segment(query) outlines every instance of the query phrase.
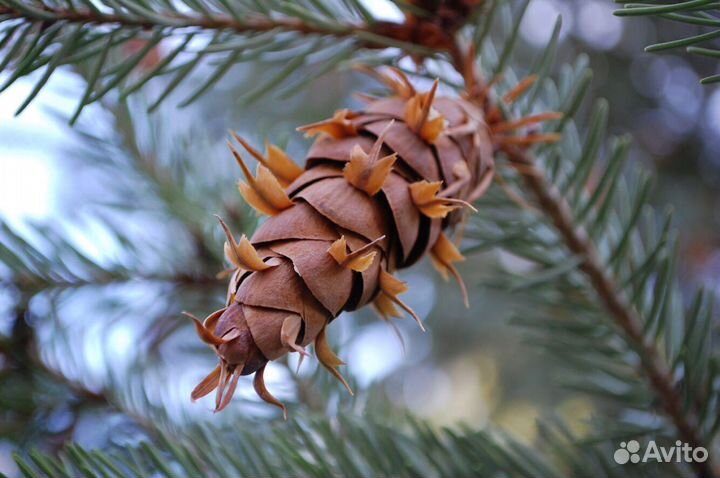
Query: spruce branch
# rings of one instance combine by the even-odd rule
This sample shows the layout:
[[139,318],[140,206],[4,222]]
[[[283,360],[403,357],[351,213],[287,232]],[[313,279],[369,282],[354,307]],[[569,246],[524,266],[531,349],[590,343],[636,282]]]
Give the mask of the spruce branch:
[[[312,415],[300,420],[292,420],[282,427],[270,427],[265,423],[244,418],[232,425],[210,429],[202,427],[178,433],[162,432],[152,441],[109,451],[90,451],[72,445],[54,457],[35,451],[15,455],[15,459],[25,476],[115,476],[120,478],[144,476],[271,477],[303,476],[320,478],[331,476],[391,476],[396,477],[469,476],[511,476],[521,478],[559,478],[566,475],[562,468],[574,465],[567,457],[559,454],[556,462],[503,434],[491,430],[476,432],[466,429],[446,429],[437,431],[424,421],[410,417],[396,417],[384,423],[370,417],[354,418],[342,415],[334,419]],[[560,449],[564,444],[563,437],[548,433],[547,443]],[[577,459],[597,461],[587,453]],[[610,467],[609,463],[601,461],[601,466]]]
[[[713,40],[720,38],[720,2],[713,0],[689,0],[670,2],[655,0],[650,0],[640,3],[636,3],[625,0],[615,0],[615,2],[623,4],[623,8],[615,11],[615,15],[621,17],[656,17],[664,20],[696,27],[699,32],[679,39],[666,41],[647,46],[645,50],[649,52],[660,52],[672,49],[684,48],[687,53],[714,58],[720,57],[720,50],[716,48],[708,48]],[[701,84],[711,84],[720,82],[720,75],[713,75],[701,79]]]
[[[699,421],[693,410],[686,410],[677,389],[677,384],[669,366],[664,360],[655,343],[650,342],[643,330],[643,322],[617,285],[613,276],[599,258],[596,247],[585,230],[577,225],[571,208],[556,189],[546,181],[545,175],[536,165],[535,159],[528,153],[517,148],[513,148],[505,151],[508,159],[520,171],[526,188],[533,195],[540,210],[550,218],[564,240],[567,247],[579,260],[577,267],[588,277],[593,288],[619,328],[623,331],[625,338],[639,356],[642,375],[646,376],[650,385],[655,391],[662,409],[676,428],[681,439],[695,448],[702,446],[709,450],[712,448],[704,439],[699,429]],[[715,470],[713,461],[709,458],[705,463],[692,463],[701,477],[708,477],[720,476],[720,470]]]
[[[580,162],[564,179],[540,167],[538,161],[528,149],[510,145],[501,146],[498,151],[503,154],[516,171],[523,189],[535,200],[533,210],[549,220],[572,257],[557,265],[552,259],[529,255],[528,258],[549,267],[537,280],[545,282],[563,276],[576,269],[586,276],[591,287],[619,330],[623,338],[640,359],[638,371],[653,391],[661,410],[674,426],[679,438],[694,447],[703,447],[711,453],[712,435],[707,436],[695,409],[688,407],[680,391],[683,387],[673,374],[677,367],[672,355],[669,359],[658,350],[657,337],[649,332],[648,320],[644,320],[623,289],[617,267],[613,267],[631,240],[636,219],[630,222],[609,259],[605,261],[598,252],[598,247],[577,217],[577,213],[586,214],[600,203],[586,197],[586,182],[593,168],[592,160],[599,150],[600,140],[600,127],[590,126],[591,137]],[[451,50],[452,64],[465,80],[467,95],[486,111],[499,111],[506,120],[512,120],[512,113],[502,106],[501,100],[491,100],[488,95],[493,80],[487,83],[477,74],[474,64],[475,54],[474,49],[463,49],[458,40]],[[720,470],[716,468],[713,460],[711,456],[704,463],[691,463],[700,477],[720,476]],[[637,218],[644,204],[645,195],[641,193],[634,208]],[[688,336],[695,333],[691,323],[685,332]],[[597,194],[611,194],[598,185]],[[502,57],[496,72],[500,72],[504,69]],[[574,206],[566,198],[578,196]],[[649,255],[646,262],[653,264],[655,258]],[[583,208],[577,204],[583,200],[587,201]],[[565,181],[564,185],[556,186],[560,179]],[[606,196],[606,206],[611,203]],[[521,208],[527,207],[523,200]],[[570,187],[575,189],[571,195]]]
[[[86,91],[71,119],[71,124],[77,120],[84,107],[99,100],[112,91],[120,90],[120,97],[124,98],[145,86],[149,81],[162,76],[169,76],[168,86],[149,109],[153,110],[204,64],[212,69],[202,80],[199,87],[181,102],[180,106],[187,106],[209,90],[236,65],[257,60],[271,53],[295,50],[290,61],[260,87],[251,89],[242,101],[252,101],[282,83],[294,73],[304,69],[307,77],[314,78],[341,67],[358,49],[382,50],[393,46],[419,58],[434,55],[448,45],[447,18],[441,23],[423,21],[415,24],[378,21],[357,1],[342,2],[313,1],[311,6],[282,2],[254,8],[222,2],[214,9],[195,2],[182,11],[170,2],[126,2],[81,0],[75,5],[60,6],[53,2],[35,1],[0,0],[0,51],[6,52],[0,70],[10,69],[11,73],[0,88],[1,93],[19,79],[44,68],[43,74],[15,114],[20,114],[44,88],[59,66],[92,62]],[[292,84],[289,92],[297,92],[302,84]],[[216,63],[204,61],[209,57],[221,57]]]
[[0,7],[0,16],[6,19],[21,19],[44,22],[46,28],[53,24],[62,22],[96,26],[108,26],[139,27],[145,29],[160,27],[167,27],[175,29],[192,28],[207,30],[230,30],[238,34],[261,33],[276,30],[311,35],[326,35],[340,38],[344,37],[359,36],[372,32],[372,28],[362,24],[311,24],[296,18],[252,18],[240,19],[226,15],[214,15],[204,16],[174,12],[155,12],[138,9],[136,15],[103,12],[98,10],[79,10],[72,8],[53,8],[46,6],[39,8],[21,7],[18,2],[1,1],[7,5]]

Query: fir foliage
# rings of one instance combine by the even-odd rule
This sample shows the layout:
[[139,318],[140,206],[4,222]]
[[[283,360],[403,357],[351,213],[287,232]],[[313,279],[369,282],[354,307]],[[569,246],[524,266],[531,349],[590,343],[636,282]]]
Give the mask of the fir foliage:
[[[247,92],[243,101],[254,101],[263,93],[286,86],[296,92],[302,85],[285,85],[286,79],[301,70],[304,85],[353,56],[362,47],[380,48],[394,46],[418,53],[433,53],[427,49],[373,32],[374,18],[359,1],[335,2],[291,2],[287,1],[239,2],[98,1],[56,2],[3,0],[0,4],[0,47],[5,52],[0,68],[12,71],[0,87],[2,92],[20,78],[42,69],[35,86],[17,111],[21,113],[34,99],[58,67],[86,63],[89,70],[87,88],[70,120],[74,124],[84,107],[117,90],[119,98],[125,98],[155,78],[164,78],[168,86],[147,108],[152,112],[205,61],[212,65],[212,72],[186,96],[179,100],[179,106],[187,106],[209,90],[236,64],[260,60],[266,63],[283,65],[281,69]],[[153,52],[157,46],[165,52],[164,57],[141,75],[132,74]]]
[[[180,439],[160,433],[155,444],[146,443],[108,452],[87,450],[71,444],[55,458],[35,451],[15,458],[26,478],[65,476],[111,476],[117,478],[148,476],[174,477],[179,476],[228,477],[279,476],[306,476],[310,477],[357,476],[407,477],[424,476],[505,476],[558,478],[564,476],[563,469],[573,469],[572,462],[555,462],[500,433],[445,429],[440,431],[434,430],[426,423],[410,418],[404,418],[392,424],[375,422],[371,419],[340,418],[334,422],[324,418],[313,418],[300,421],[292,421],[270,429],[261,424],[241,423],[221,431],[201,428]],[[560,439],[560,435],[548,435],[548,445]],[[553,443],[562,447],[562,441]]]
[[[679,2],[669,2],[662,0],[649,0],[642,3],[638,3],[625,0],[615,0],[616,3],[622,4],[623,8],[615,12],[616,16],[628,17],[655,16],[668,21],[688,25],[694,27],[696,31],[684,37],[647,46],[645,51],[652,52],[662,52],[667,50],[684,48],[688,53],[716,59],[720,57],[720,49],[713,46],[720,35],[720,5],[717,1],[709,0],[691,0]],[[709,84],[720,82],[720,73],[702,79],[700,83]]]

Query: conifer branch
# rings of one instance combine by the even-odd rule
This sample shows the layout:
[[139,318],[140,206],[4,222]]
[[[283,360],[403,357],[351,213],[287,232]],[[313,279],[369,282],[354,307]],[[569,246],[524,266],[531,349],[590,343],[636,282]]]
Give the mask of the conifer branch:
[[[393,46],[418,56],[434,55],[448,38],[439,25],[419,35],[415,28],[391,22],[376,21],[357,1],[344,2],[340,5],[315,1],[312,8],[285,2],[275,11],[261,5],[250,7],[221,2],[222,6],[206,7],[196,3],[182,10],[170,2],[80,1],[75,5],[59,6],[53,2],[35,1],[0,0],[0,72],[7,69],[12,71],[0,86],[1,93],[18,80],[42,68],[43,74],[15,114],[20,114],[44,88],[55,71],[64,65],[78,66],[90,61],[86,90],[70,122],[75,123],[84,107],[103,98],[109,92],[119,90],[121,99],[135,92],[157,77],[168,75],[170,79],[162,94],[148,108],[152,111],[174,91],[201,65],[211,69],[180,105],[186,106],[207,92],[236,65],[259,59],[269,53],[294,50],[291,61],[278,60],[283,66],[259,87],[250,88],[241,101],[250,102],[278,86],[298,70],[305,69],[310,80],[339,67],[359,49],[380,50]],[[166,40],[171,37],[179,41],[171,46]],[[209,57],[221,57],[217,62],[204,61]],[[301,85],[293,84],[289,89],[297,91]]]
[[[687,53],[714,58],[718,58],[720,54],[717,44],[709,43],[720,38],[720,2],[712,0],[684,0],[672,2],[653,0],[647,0],[641,3],[629,2],[625,0],[615,0],[616,3],[622,4],[622,8],[615,11],[615,15],[619,17],[656,17],[666,21],[690,25],[697,27],[698,33],[683,38],[666,41],[647,46],[644,51],[655,52],[684,48]],[[720,82],[720,75],[716,74],[701,79],[701,84],[712,84]]]
[[[520,170],[526,188],[534,197],[541,211],[549,217],[563,239],[568,249],[580,259],[577,267],[588,277],[596,293],[641,360],[641,371],[655,392],[663,411],[677,429],[680,438],[694,448],[702,446],[709,450],[713,449],[703,439],[698,426],[699,421],[693,410],[685,410],[680,396],[676,388],[676,382],[668,365],[662,357],[655,344],[649,341],[643,331],[643,323],[635,309],[629,304],[610,273],[599,258],[594,243],[583,229],[577,226],[570,207],[554,187],[546,181],[544,173],[535,165],[535,161],[531,155],[517,148],[513,148],[505,151],[510,162]],[[693,464],[700,477],[711,477],[720,476],[720,470],[716,470],[710,456],[706,462]]]
[[[289,421],[287,426],[270,428],[265,423],[243,417],[231,425],[209,429],[202,427],[187,431],[160,432],[154,441],[128,445],[110,451],[85,449],[72,445],[53,456],[36,451],[15,454],[14,458],[25,476],[113,476],[124,478],[141,476],[274,477],[297,476],[317,477],[338,476],[414,476],[511,476],[521,478],[559,478],[566,475],[556,463],[523,444],[494,431],[475,432],[465,429],[445,429],[438,431],[425,421],[401,416],[382,422],[371,417],[356,418],[344,415],[332,420],[322,416],[312,415],[306,419]],[[549,437],[548,442],[559,446],[558,437]]]
[[[640,360],[639,371],[646,379],[660,403],[660,408],[676,429],[679,437],[693,447],[705,447],[709,454],[708,460],[702,463],[693,461],[692,465],[700,477],[720,477],[720,470],[716,469],[711,454],[712,446],[706,442],[700,428],[700,421],[693,410],[684,406],[672,369],[658,349],[656,343],[648,337],[643,321],[618,285],[617,277],[600,258],[596,245],[582,226],[576,220],[573,209],[551,180],[547,180],[545,172],[537,165],[537,161],[527,149],[514,146],[501,146],[500,150],[518,173],[525,188],[534,199],[539,212],[550,220],[567,248],[577,260],[576,266],[588,279],[600,301],[622,333],[624,339],[636,352]],[[473,51],[465,51],[457,42],[450,50],[452,63],[457,71],[463,76],[469,97],[476,100],[477,105],[487,111],[493,109],[492,102],[488,103],[487,90],[489,86],[480,78],[472,64],[474,57]]]
[[148,29],[156,27],[187,28],[196,28],[206,30],[230,30],[240,34],[268,32],[272,30],[339,37],[354,37],[373,32],[372,28],[362,24],[354,24],[312,25],[295,18],[272,18],[264,17],[241,19],[234,18],[228,15],[212,15],[208,16],[192,15],[175,12],[158,13],[152,16],[133,16],[115,13],[107,13],[95,10],[82,10],[67,8],[51,8],[46,6],[41,9],[22,9],[12,6],[13,2],[6,2],[10,5],[0,6],[0,16],[9,19],[23,19],[42,22],[47,26],[59,22],[76,23],[84,25],[98,25],[133,27]]

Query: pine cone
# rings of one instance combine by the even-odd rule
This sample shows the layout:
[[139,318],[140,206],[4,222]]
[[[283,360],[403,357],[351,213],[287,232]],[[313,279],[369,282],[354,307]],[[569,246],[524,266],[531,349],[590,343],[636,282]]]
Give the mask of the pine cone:
[[193,400],[217,389],[216,410],[228,405],[240,376],[255,373],[254,386],[261,399],[285,409],[267,390],[262,377],[266,363],[293,351],[305,355],[304,347],[314,343],[317,359],[352,391],[336,368],[344,363],[330,350],[325,333],[326,326],[344,310],[354,310],[371,303],[383,319],[388,321],[405,311],[421,324],[417,315],[398,297],[408,288],[391,273],[397,269],[410,266],[429,252],[434,265],[444,277],[451,275],[459,282],[467,304],[467,292],[453,263],[465,259],[442,231],[462,220],[463,209],[480,196],[490,184],[493,172],[492,146],[481,113],[459,98],[435,97],[437,81],[427,93],[418,93],[405,76],[393,69],[396,75],[380,77],[395,92],[393,97],[371,100],[366,110],[358,112],[340,110],[331,119],[299,128],[309,136],[320,136],[308,153],[305,171],[293,163],[281,150],[271,146],[264,156],[236,135],[237,139],[259,163],[256,175],[252,175],[239,153],[230,146],[247,180],[238,185],[244,199],[261,213],[269,216],[249,240],[243,235],[238,243],[223,222],[228,241],[225,246],[226,258],[237,268],[230,281],[226,307],[210,315],[203,323],[194,319],[200,338],[214,347],[221,364],[192,391]]

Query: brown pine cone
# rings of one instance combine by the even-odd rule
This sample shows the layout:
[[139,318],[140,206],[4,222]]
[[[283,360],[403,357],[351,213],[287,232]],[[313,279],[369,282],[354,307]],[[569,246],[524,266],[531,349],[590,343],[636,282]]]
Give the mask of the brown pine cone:
[[266,363],[290,352],[306,354],[304,347],[313,343],[319,361],[351,390],[336,368],[344,363],[332,352],[326,340],[325,327],[344,310],[354,310],[371,303],[385,321],[402,315],[400,308],[420,323],[418,316],[398,297],[408,288],[391,274],[394,270],[412,265],[429,252],[434,265],[444,276],[453,275],[460,285],[467,304],[467,293],[453,262],[465,259],[442,231],[462,220],[463,208],[483,194],[493,176],[492,148],[482,114],[460,98],[436,97],[437,81],[429,92],[419,94],[403,74],[396,71],[394,76],[380,76],[394,92],[393,97],[372,100],[364,111],[339,110],[331,119],[299,128],[309,136],[320,136],[308,153],[305,171],[293,163],[281,150],[271,146],[265,157],[236,135],[237,139],[260,164],[254,177],[237,151],[230,146],[248,181],[238,184],[243,198],[261,213],[269,216],[249,240],[243,235],[238,243],[223,223],[228,240],[224,248],[229,261],[237,268],[230,282],[226,307],[210,315],[203,323],[194,319],[200,338],[215,348],[221,364],[192,391],[193,400],[217,390],[216,410],[228,405],[240,376],[255,373],[254,386],[261,399],[285,409],[267,390],[262,377]]

